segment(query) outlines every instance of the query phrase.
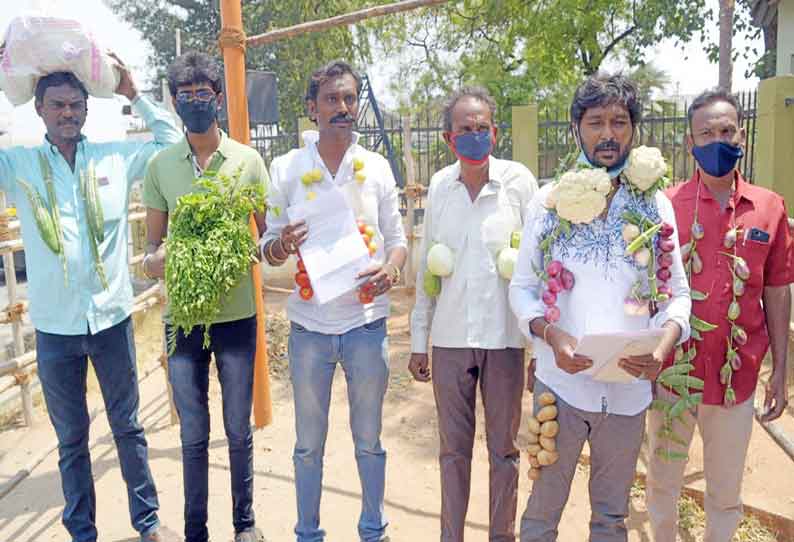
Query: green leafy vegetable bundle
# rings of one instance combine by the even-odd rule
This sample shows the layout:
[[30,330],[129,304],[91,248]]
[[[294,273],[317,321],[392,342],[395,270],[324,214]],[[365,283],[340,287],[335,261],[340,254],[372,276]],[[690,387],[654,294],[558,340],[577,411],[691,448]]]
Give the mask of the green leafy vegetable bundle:
[[186,336],[197,325],[204,325],[204,347],[210,347],[209,327],[219,313],[223,297],[250,272],[252,263],[256,262],[257,247],[249,231],[249,216],[253,211],[263,212],[265,205],[265,192],[262,184],[241,184],[239,168],[231,177],[208,170],[193,183],[201,190],[181,196],[169,223],[165,277],[172,327],[168,339],[169,354],[174,352],[177,332],[180,328]]

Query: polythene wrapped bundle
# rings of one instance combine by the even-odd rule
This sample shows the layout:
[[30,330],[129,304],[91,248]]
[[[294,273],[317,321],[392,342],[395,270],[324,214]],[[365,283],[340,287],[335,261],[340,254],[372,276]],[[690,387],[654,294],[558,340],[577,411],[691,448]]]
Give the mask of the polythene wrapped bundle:
[[4,49],[0,65],[0,86],[13,106],[21,105],[33,98],[36,84],[39,78],[54,72],[65,71],[72,72],[81,81],[92,96],[103,98],[112,98],[120,80],[120,73],[115,69],[113,60],[103,52],[93,35],[78,21],[65,18],[29,14],[14,18],[9,24],[4,37]]

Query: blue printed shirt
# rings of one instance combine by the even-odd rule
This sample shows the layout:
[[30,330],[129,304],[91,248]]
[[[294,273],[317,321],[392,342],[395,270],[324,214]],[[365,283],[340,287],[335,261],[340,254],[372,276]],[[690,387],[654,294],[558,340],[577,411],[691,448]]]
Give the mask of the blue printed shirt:
[[[142,97],[132,106],[153,132],[154,140],[149,142],[131,141],[92,143],[84,139],[77,145],[74,172],[55,146],[46,141],[38,147],[15,147],[0,151],[0,190],[5,191],[16,204],[26,256],[30,318],[35,328],[42,332],[65,335],[95,334],[122,321],[131,314],[133,295],[128,265],[128,209],[130,189],[134,181],[142,178],[148,161],[156,152],[182,138],[171,115]],[[41,239],[28,198],[16,179],[24,179],[48,202],[47,191],[39,163],[40,151],[50,164],[63,235],[67,272],[65,284],[62,261]],[[104,215],[104,239],[98,246],[108,282],[108,290],[104,289],[97,274],[91,249],[86,213],[79,181],[81,171],[86,171],[92,160],[98,181],[98,195]]]

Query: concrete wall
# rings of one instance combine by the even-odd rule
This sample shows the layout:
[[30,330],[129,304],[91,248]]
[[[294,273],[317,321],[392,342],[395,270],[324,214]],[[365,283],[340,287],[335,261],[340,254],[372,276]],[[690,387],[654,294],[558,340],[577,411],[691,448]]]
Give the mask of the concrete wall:
[[536,178],[539,174],[538,153],[538,105],[533,105],[512,106],[512,116],[513,160],[517,161],[527,166]]
[[781,0],[778,4],[778,24],[777,47],[777,63],[776,72],[778,76],[794,74],[794,0]]
[[771,189],[785,197],[790,217],[794,208],[794,103],[787,103],[787,98],[794,98],[794,74],[762,80],[759,86],[757,120],[757,133],[755,165],[755,183]]

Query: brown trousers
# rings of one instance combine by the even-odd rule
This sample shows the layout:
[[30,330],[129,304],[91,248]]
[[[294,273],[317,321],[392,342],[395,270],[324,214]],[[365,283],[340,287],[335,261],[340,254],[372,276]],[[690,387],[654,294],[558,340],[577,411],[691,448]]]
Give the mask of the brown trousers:
[[[726,408],[720,405],[699,405],[694,419],[686,413],[687,425],[675,422],[675,431],[688,444],[684,446],[660,440],[657,434],[664,421],[664,415],[656,411],[648,411],[648,439],[651,452],[661,445],[679,452],[687,452],[692,440],[696,422],[703,441],[703,467],[706,484],[704,503],[706,515],[706,524],[703,542],[730,542],[742,518],[741,485],[753,425],[754,395],[745,401],[731,408]],[[676,542],[678,512],[677,506],[684,480],[686,461],[667,461],[650,452],[647,481],[647,506],[654,542]],[[671,393],[658,385],[657,396],[671,402],[678,398]]]
[[[521,519],[520,542],[557,542],[559,525],[569,494],[584,443],[588,441],[590,452],[590,468],[589,491],[591,510],[589,542],[627,542],[628,536],[625,520],[629,514],[629,500],[645,426],[645,411],[633,416],[583,411],[572,406],[557,397],[559,431],[556,440],[560,456],[557,462],[541,469],[539,479],[535,481],[524,513]],[[539,411],[538,396],[550,389],[538,379],[533,395],[535,412]]]
[[511,348],[498,350],[434,347],[432,355],[432,379],[438,415],[442,503],[441,508],[441,542],[462,542],[470,492],[472,451],[475,433],[475,411],[476,389],[479,382],[485,414],[485,425],[490,467],[489,476],[489,541],[494,542],[514,542],[520,455],[516,441],[521,415],[521,403],[524,381],[524,350]]

